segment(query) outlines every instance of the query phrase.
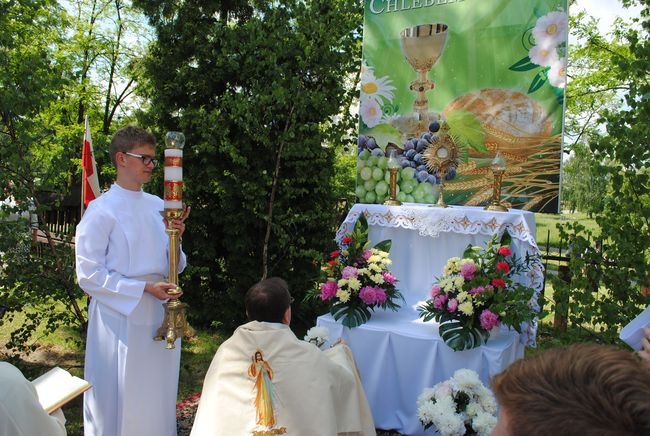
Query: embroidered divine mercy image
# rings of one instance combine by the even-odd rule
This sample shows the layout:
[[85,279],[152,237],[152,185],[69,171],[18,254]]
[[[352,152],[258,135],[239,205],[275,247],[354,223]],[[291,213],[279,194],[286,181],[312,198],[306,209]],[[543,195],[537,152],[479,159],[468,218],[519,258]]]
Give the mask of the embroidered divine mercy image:
[[276,422],[275,412],[276,394],[275,389],[272,381],[274,376],[273,371],[268,362],[264,360],[262,351],[257,349],[252,357],[252,362],[249,367],[248,374],[254,382],[253,388],[255,392],[256,423],[260,426],[264,427],[264,430],[253,431],[253,436],[266,436],[286,434],[286,427],[274,428]]

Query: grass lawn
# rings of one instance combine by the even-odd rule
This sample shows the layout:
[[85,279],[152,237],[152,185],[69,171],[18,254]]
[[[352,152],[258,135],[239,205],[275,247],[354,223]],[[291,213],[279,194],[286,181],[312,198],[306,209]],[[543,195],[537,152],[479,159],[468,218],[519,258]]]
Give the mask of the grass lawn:
[[551,214],[535,213],[536,227],[536,239],[540,250],[544,251],[547,246],[552,247],[567,247],[566,241],[561,241],[559,231],[556,225],[578,221],[588,229],[595,233],[593,234],[598,234],[598,226],[594,219],[588,217],[587,214],[582,213],[566,214]]

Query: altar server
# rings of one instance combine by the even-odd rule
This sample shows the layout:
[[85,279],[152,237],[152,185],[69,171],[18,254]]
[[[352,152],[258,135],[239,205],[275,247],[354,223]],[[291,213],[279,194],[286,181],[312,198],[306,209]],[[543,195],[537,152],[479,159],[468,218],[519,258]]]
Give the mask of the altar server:
[[[164,315],[163,303],[170,298],[166,291],[176,286],[166,281],[168,270],[168,238],[162,216],[163,200],[142,190],[143,184],[149,181],[155,166],[155,137],[141,127],[129,126],[115,132],[110,145],[110,156],[117,170],[117,180],[108,191],[90,203],[76,230],[76,270],[79,286],[90,296],[89,317],[85,361],[85,377],[94,387],[84,394],[84,431],[86,436],[176,436],[176,403],[180,355],[179,338],[174,349],[165,349],[166,341],[153,341]],[[188,210],[182,218],[171,223],[182,234]],[[186,259],[181,250],[179,257],[179,272],[185,267]]]
[[241,326],[218,349],[206,375],[191,436],[286,434],[290,436],[376,435],[371,414],[350,349],[345,344],[339,344],[324,352],[311,343],[299,340],[289,328],[291,317],[290,295],[285,281],[279,278],[269,278],[254,285],[245,295],[245,305],[249,322]]

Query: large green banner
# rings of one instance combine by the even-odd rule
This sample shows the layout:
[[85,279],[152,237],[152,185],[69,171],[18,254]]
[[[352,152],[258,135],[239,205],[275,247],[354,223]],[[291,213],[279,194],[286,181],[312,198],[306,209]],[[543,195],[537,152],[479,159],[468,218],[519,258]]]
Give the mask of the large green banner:
[[383,203],[389,196],[389,166],[398,167],[397,199],[403,202],[435,203],[443,182],[444,201],[448,204],[485,205],[492,200],[495,177],[491,166],[498,154],[500,167],[505,163],[500,200],[507,206],[541,212],[558,212],[567,44],[567,0],[366,0],[365,9],[361,82],[356,195],[361,203]]

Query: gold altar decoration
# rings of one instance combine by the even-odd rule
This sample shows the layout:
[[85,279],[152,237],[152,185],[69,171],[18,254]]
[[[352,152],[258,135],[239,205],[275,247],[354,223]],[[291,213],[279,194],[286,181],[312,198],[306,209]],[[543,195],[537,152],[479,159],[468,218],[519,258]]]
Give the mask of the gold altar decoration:
[[445,177],[450,169],[456,169],[459,164],[459,154],[458,147],[449,133],[449,128],[445,123],[440,129],[437,141],[429,144],[423,153],[423,157],[428,170],[436,172],[440,180],[440,190],[437,203],[430,206],[441,207],[448,207],[444,200],[444,191]]
[[402,51],[407,61],[417,74],[417,78],[410,83],[409,89],[416,93],[416,99],[413,106],[413,113],[399,116],[390,123],[401,132],[404,138],[417,137],[422,133],[426,132],[431,121],[440,119],[440,114],[429,112],[429,102],[425,93],[435,88],[435,83],[426,76],[441,56],[447,41],[448,33],[448,25],[440,23],[431,23],[408,27],[400,31],[400,43]]
[[[166,232],[169,238],[169,258],[168,281],[177,286],[167,291],[170,296],[179,296],[182,292],[178,284],[178,267],[180,248],[179,230],[171,227],[172,220],[181,219],[184,214],[182,203],[182,151],[185,140],[183,133],[179,132],[167,132],[165,139],[166,148],[165,153],[165,161],[164,194],[165,208],[163,214],[167,223]],[[166,349],[174,349],[177,337],[194,337],[194,331],[186,320],[185,309],[187,305],[174,298],[163,304],[164,308],[164,318],[162,324],[153,339],[157,341],[166,340]]]
[[494,176],[492,201],[483,209],[491,211],[498,211],[507,212],[509,209],[500,202],[501,196],[502,178],[506,168],[506,163],[498,150],[490,166],[490,168]]
[[384,205],[402,205],[402,202],[396,199],[397,183],[397,175],[400,168],[401,167],[396,157],[396,150],[390,150],[387,166],[389,173],[389,197],[384,203]]

